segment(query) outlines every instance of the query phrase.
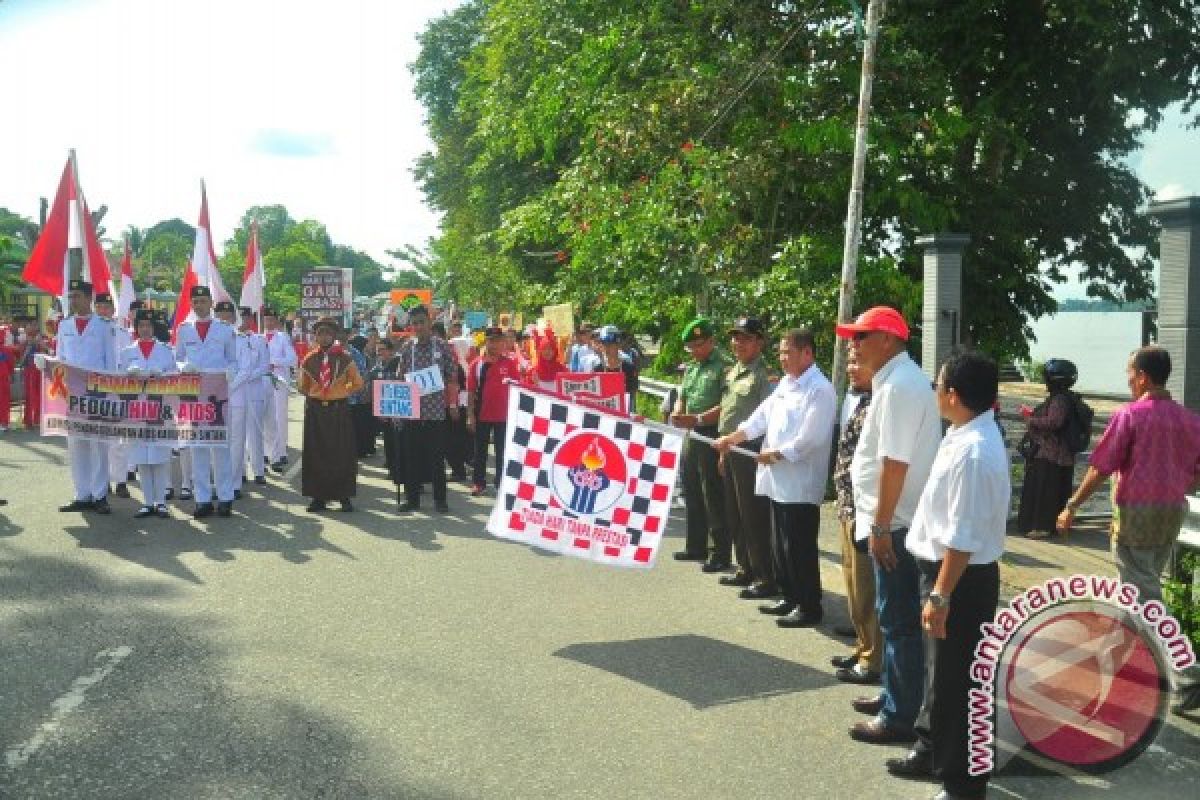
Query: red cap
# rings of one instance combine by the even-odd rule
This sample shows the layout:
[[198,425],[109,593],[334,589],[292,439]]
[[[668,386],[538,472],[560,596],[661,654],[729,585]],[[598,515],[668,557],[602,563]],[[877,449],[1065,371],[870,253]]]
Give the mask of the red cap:
[[852,338],[857,332],[884,332],[892,334],[903,340],[907,341],[910,334],[908,325],[901,314],[895,309],[884,306],[878,306],[869,309],[861,314],[855,322],[836,326],[836,336],[843,338]]

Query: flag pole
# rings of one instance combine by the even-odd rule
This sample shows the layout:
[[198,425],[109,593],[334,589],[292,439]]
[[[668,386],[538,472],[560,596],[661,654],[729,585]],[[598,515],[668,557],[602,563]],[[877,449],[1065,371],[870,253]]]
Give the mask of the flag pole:
[[[843,324],[852,320],[861,234],[864,178],[868,139],[868,128],[875,68],[877,43],[881,21],[886,9],[886,0],[870,0],[866,21],[866,39],[863,46],[863,56],[852,171],[852,180],[845,229],[838,319],[838,323]],[[833,364],[831,377],[835,390],[835,396],[840,405],[845,389],[847,378],[846,370],[847,348],[843,340],[835,339]]]
[[[69,159],[72,181],[74,186],[76,214],[75,224],[78,247],[68,247],[68,266],[63,287],[63,295],[60,301],[65,316],[69,313],[67,299],[70,280],[84,280],[85,275],[90,276],[87,249],[86,227],[83,222],[84,205],[78,172],[76,150],[69,148]],[[68,224],[70,224],[71,210],[68,204]]]

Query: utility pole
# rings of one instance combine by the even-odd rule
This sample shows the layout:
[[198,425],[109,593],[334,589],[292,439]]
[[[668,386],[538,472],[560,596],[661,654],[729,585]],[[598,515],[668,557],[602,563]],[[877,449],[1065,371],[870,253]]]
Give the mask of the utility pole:
[[[868,139],[868,127],[874,77],[877,44],[881,21],[886,9],[886,0],[870,0],[866,17],[866,36],[864,44],[851,183],[846,221],[838,319],[838,323],[850,322],[853,315],[856,275],[861,236],[864,178]],[[831,378],[833,382],[839,406],[846,387],[847,344],[842,340],[836,338]]]

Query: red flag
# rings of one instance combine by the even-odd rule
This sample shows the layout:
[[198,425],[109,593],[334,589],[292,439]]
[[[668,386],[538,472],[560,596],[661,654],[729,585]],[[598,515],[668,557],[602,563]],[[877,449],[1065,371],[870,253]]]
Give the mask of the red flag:
[[110,291],[111,275],[104,252],[96,236],[86,203],[79,189],[71,159],[68,158],[46,223],[22,273],[22,280],[55,296],[64,296],[69,262],[69,250],[72,246],[85,248],[85,262],[88,268],[87,277],[97,291]]
[[198,278],[190,260],[186,267],[178,300],[175,309],[172,330],[172,340],[174,340],[178,327],[190,317],[192,313],[190,298],[191,289],[199,284]]
[[118,319],[127,326],[132,327],[132,316],[130,309],[132,303],[136,301],[136,293],[133,282],[132,269],[132,260],[128,237],[124,241],[124,253],[121,265],[121,279],[119,288],[117,305]]
[[198,224],[196,230],[192,263],[199,284],[211,288],[214,303],[233,300],[224,287],[217,264],[210,225],[206,189],[202,180],[202,202]]

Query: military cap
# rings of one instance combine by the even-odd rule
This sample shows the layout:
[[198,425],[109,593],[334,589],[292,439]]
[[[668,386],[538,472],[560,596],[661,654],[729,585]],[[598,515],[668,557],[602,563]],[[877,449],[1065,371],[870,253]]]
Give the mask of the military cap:
[[681,337],[682,343],[687,344],[697,342],[713,336],[714,332],[714,327],[712,321],[705,317],[697,317],[687,324],[684,329]]

